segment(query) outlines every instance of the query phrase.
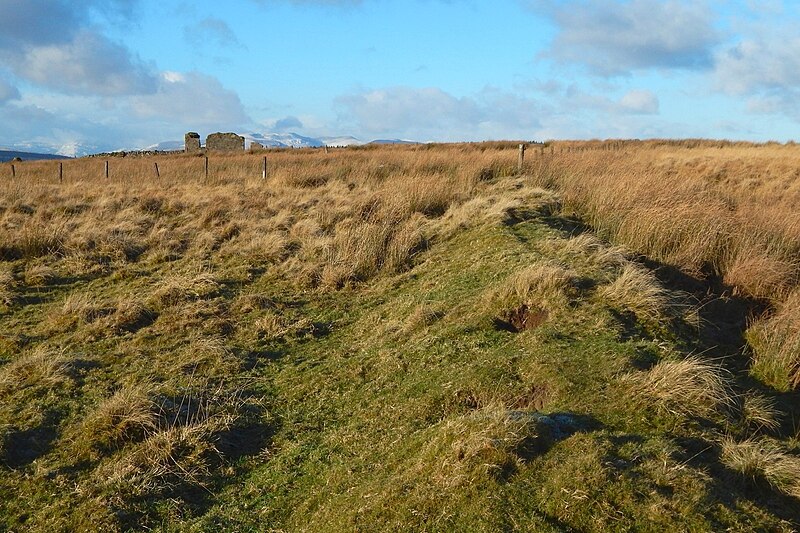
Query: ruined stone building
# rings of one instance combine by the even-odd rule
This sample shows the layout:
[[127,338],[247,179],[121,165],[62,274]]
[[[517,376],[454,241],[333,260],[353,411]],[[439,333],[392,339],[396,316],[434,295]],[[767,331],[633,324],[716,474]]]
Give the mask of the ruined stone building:
[[207,136],[206,143],[206,149],[209,151],[244,151],[245,143],[245,138],[234,133],[223,133],[217,132]]
[[196,152],[200,151],[201,146],[200,143],[200,135],[195,132],[189,132],[185,134],[185,152],[190,153]]

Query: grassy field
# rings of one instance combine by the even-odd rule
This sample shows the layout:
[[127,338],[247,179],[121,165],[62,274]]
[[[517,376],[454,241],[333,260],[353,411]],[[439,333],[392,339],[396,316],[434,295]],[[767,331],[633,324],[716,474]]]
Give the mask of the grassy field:
[[790,145],[686,141],[598,142],[530,146],[521,172],[514,143],[366,147],[210,156],[207,179],[203,156],[112,157],[106,180],[102,158],[65,161],[60,182],[57,162],[37,162],[0,165],[0,530],[41,531],[152,529],[166,531],[722,531],[795,531],[800,522],[800,148]]

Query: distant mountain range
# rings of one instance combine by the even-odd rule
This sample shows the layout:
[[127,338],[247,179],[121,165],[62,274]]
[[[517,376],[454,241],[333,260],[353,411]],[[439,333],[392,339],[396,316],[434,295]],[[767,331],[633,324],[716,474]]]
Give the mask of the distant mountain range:
[[[113,152],[147,150],[169,151],[184,150],[184,140],[168,140],[146,146],[133,146],[123,148],[73,142],[58,145],[39,142],[23,142],[0,148],[0,163],[5,155],[13,152],[17,154],[9,156],[8,161],[14,157],[20,157],[24,159],[42,159],[53,158],[57,156],[68,157],[80,157],[103,152]],[[352,136],[338,136],[314,138],[294,133],[261,133],[251,132],[241,134],[245,139],[245,146],[248,150],[253,142],[257,142],[266,148],[285,148],[336,147],[355,146],[367,144],[418,144],[414,141],[395,139],[380,139],[366,142]]]
[[[255,141],[265,148],[287,148],[334,147],[357,146],[367,144],[418,144],[414,141],[395,139],[383,139],[366,142],[352,136],[322,137],[316,138],[304,136],[296,133],[258,133],[252,132],[241,134],[245,139],[245,149],[249,149]],[[185,147],[183,141],[165,141],[142,148],[144,150],[181,150]]]
[[25,161],[33,160],[69,159],[68,157],[61,155],[46,153],[40,153],[20,151],[10,150],[0,150],[0,162],[6,162],[11,161],[16,158],[19,158]]

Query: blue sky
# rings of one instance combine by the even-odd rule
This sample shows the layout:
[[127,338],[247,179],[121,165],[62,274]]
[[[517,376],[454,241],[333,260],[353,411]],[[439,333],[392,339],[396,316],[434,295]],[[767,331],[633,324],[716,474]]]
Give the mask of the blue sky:
[[160,141],[181,139],[184,131],[295,132],[311,136],[354,135],[362,139],[405,138],[423,141],[460,141],[503,139],[696,137],[784,141],[800,137],[800,2],[740,0],[735,2],[672,0],[230,0],[226,2],[149,0],[0,0],[0,146],[79,143],[105,149],[140,147]]

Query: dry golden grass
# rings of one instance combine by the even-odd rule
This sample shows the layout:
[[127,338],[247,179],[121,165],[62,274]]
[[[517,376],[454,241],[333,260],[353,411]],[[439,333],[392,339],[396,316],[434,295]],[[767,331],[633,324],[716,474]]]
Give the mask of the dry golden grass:
[[603,145],[588,143],[580,145],[581,151],[566,151],[578,147],[569,143],[555,143],[556,156],[536,160],[533,169],[534,178],[562,190],[566,207],[575,210],[613,241],[627,246],[634,251],[697,273],[712,271],[723,276],[745,294],[780,301],[787,289],[798,282],[797,252],[800,248],[800,227],[798,220],[800,189],[797,185],[796,170],[800,164],[800,151],[795,146],[757,145],[745,143],[716,145],[700,141],[689,143],[652,141],[639,143],[625,142],[615,150],[601,150]]
[[92,456],[112,451],[132,442],[140,441],[157,430],[158,407],[152,398],[153,392],[149,386],[128,386],[122,388],[104,400],[85,418],[73,437],[76,443],[78,453],[88,452]]
[[[369,147],[337,150],[271,150],[257,154],[218,154],[211,156],[209,178],[205,179],[203,158],[178,154],[147,158],[136,157],[110,158],[111,179],[103,178],[104,160],[88,158],[64,162],[64,183],[58,183],[56,166],[50,161],[18,163],[16,180],[9,177],[0,201],[0,259],[22,261],[18,275],[28,286],[41,287],[62,276],[91,277],[124,270],[125,265],[141,262],[155,268],[180,259],[195,259],[200,266],[213,257],[244,257],[253,264],[283,273],[301,286],[330,290],[405,269],[427,242],[449,238],[461,228],[490,221],[509,221],[521,210],[575,213],[609,242],[700,277],[717,276],[736,294],[762,300],[779,310],[770,327],[760,320],[750,336],[755,354],[755,373],[785,388],[800,387],[790,316],[796,314],[800,299],[787,297],[800,283],[800,190],[797,178],[800,150],[796,145],[687,141],[623,141],[553,142],[542,152],[530,150],[521,177],[516,169],[517,143]],[[623,269],[618,279],[601,291],[606,298],[646,319],[659,321],[687,310],[666,300],[655,284],[624,265],[626,251],[599,246],[595,238],[580,235],[562,253],[582,253],[610,271]],[[155,312],[214,295],[216,280],[194,280],[188,272],[160,282],[143,306]],[[268,177],[261,179],[262,156],[268,156]],[[187,308],[184,312],[197,316],[213,311]],[[153,161],[159,163],[160,178],[153,173]]]
[[663,320],[674,314],[676,305],[672,301],[671,293],[661,285],[655,276],[649,271],[633,263],[629,263],[624,266],[616,279],[611,283],[601,288],[599,294],[603,299],[612,305],[635,313],[640,319],[656,322]]
[[586,257],[594,264],[605,269],[616,269],[625,266],[628,262],[625,251],[622,247],[609,245],[590,233],[583,233],[564,241],[551,241],[554,253],[564,254],[571,256],[581,256]]
[[[719,439],[720,424],[692,424],[688,434],[679,427],[691,418],[731,419],[740,439],[765,433],[781,439],[781,414],[765,396],[733,394],[731,377],[718,365],[698,357],[661,362],[607,387],[603,380],[662,345],[669,346],[682,329],[634,330],[635,338],[616,345],[617,328],[629,322],[610,315],[603,305],[634,313],[640,322],[673,320],[687,309],[632,257],[643,256],[728,285],[727,294],[759,299],[772,310],[751,330],[757,370],[773,359],[788,387],[797,387],[793,342],[798,266],[800,148],[795,147],[693,143],[553,143],[553,152],[530,151],[523,172],[517,172],[515,143],[270,151],[260,154],[212,155],[209,179],[205,180],[203,158],[182,155],[112,158],[110,180],[104,179],[100,159],[65,161],[65,183],[57,183],[51,163],[22,163],[0,193],[0,264],[12,274],[0,279],[16,316],[2,316],[20,331],[1,337],[0,398],[55,397],[76,379],[52,428],[43,406],[32,405],[25,425],[0,429],[19,441],[30,431],[54,432],[53,450],[24,468],[40,481],[11,480],[11,490],[44,492],[66,482],[84,511],[91,503],[108,507],[108,514],[135,521],[142,510],[159,517],[143,527],[207,527],[262,504],[275,527],[317,523],[328,512],[330,531],[397,513],[419,514],[419,527],[447,527],[446,513],[466,515],[458,499],[482,507],[502,490],[512,504],[577,529],[635,527],[629,516],[676,517],[685,509],[699,530],[720,517],[699,513],[697,502],[718,501],[708,489],[684,490],[683,484],[718,486],[710,470],[686,462],[685,437]],[[765,478],[792,495],[792,452],[781,449],[782,456],[731,445],[725,456],[730,467]],[[551,408],[602,419],[604,431],[576,426],[576,434],[554,437],[532,410]],[[73,368],[60,352],[37,358],[29,347],[45,338],[87,358]],[[220,462],[250,435],[264,455]],[[263,400],[263,410],[245,408],[236,391],[245,381]],[[506,320],[519,331],[545,324],[541,331],[514,336],[492,330],[487,318]],[[609,434],[636,434],[645,418],[656,428],[641,439],[611,439]],[[215,492],[207,510],[190,509],[203,486]],[[38,515],[67,514],[71,501],[61,499]],[[234,484],[254,482],[241,504]],[[266,179],[260,179],[263,154],[270,160]],[[604,406],[615,386],[621,394]],[[75,464],[61,457],[75,451]],[[513,241],[513,255],[501,251]]]
[[20,356],[16,359],[0,368],[0,396],[10,394],[26,387],[40,387],[49,388],[69,380],[69,367],[70,361],[63,351],[53,349],[39,344],[35,349]]
[[708,417],[720,412],[730,410],[733,405],[733,399],[729,375],[721,366],[707,361],[697,356],[691,356],[680,361],[663,360],[648,370],[627,375],[624,380],[630,387],[635,398],[651,405],[660,411],[667,412],[681,416],[691,416]]
[[567,268],[555,262],[544,262],[529,266],[514,274],[502,283],[501,287],[489,293],[489,298],[494,304],[506,309],[523,305],[530,307],[537,306],[547,310],[554,310],[562,308],[568,304],[570,296],[574,291],[574,284],[577,278],[576,274]]
[[722,444],[722,462],[732,469],[748,479],[753,480],[763,479],[776,489],[788,495],[800,498],[800,456],[788,452],[774,442],[766,439],[756,440],[748,440],[737,442],[727,438]]
[[[100,487],[112,488],[120,498],[130,495],[155,495],[182,485],[204,487],[212,472],[212,467],[220,458],[220,453],[215,444],[219,435],[232,427],[239,417],[243,401],[238,390],[226,390],[222,384],[214,386],[206,380],[184,391],[181,397],[170,398],[163,389],[156,398],[145,388],[135,388],[125,391],[118,400],[114,397],[99,407],[100,415],[93,415],[89,420],[97,419],[102,434],[112,438],[111,443],[129,443],[130,445],[111,455],[95,469],[91,492]],[[126,421],[123,433],[116,431],[114,423],[117,419]],[[110,411],[114,415],[124,412],[124,417],[107,416]]]
[[23,275],[23,280],[26,285],[33,287],[41,287],[47,285],[55,276],[55,272],[52,267],[44,263],[34,261],[27,263]]
[[157,494],[183,484],[203,486],[210,473],[210,457],[218,453],[211,442],[209,429],[202,425],[172,427],[156,432],[121,457],[105,464],[97,471],[97,482],[108,487],[112,487],[121,494],[131,493],[136,495]]
[[510,411],[498,403],[491,403],[465,415],[445,421],[433,428],[434,435],[419,453],[417,466],[420,472],[431,472],[433,482],[446,490],[474,484],[478,478],[502,479],[514,473],[526,452],[523,448],[537,438],[537,422],[525,413]]
[[176,368],[185,373],[206,376],[223,376],[230,375],[238,370],[239,362],[233,354],[225,345],[225,339],[217,335],[199,337],[192,339],[175,361]]
[[774,431],[780,427],[781,412],[777,409],[773,400],[757,393],[748,393],[741,400],[741,412],[742,424],[745,430],[749,432]]
[[774,315],[757,320],[747,333],[747,338],[753,350],[753,372],[768,383],[782,390],[786,390],[800,386],[800,290],[795,290],[786,301],[780,305]]

